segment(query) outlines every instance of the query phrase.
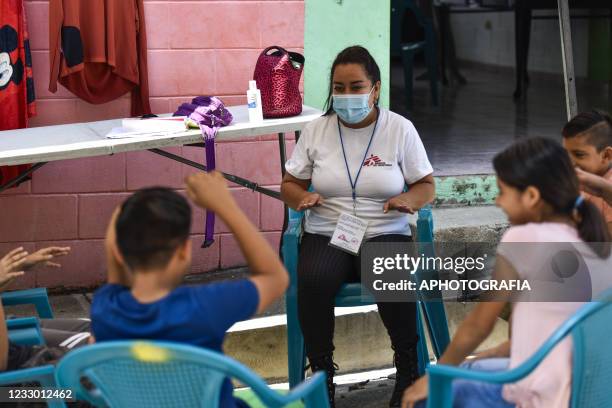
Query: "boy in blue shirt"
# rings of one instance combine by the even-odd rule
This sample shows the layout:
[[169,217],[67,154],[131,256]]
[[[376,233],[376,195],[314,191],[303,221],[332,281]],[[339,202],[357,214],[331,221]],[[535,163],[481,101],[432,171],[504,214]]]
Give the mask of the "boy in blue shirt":
[[[172,341],[208,348],[221,352],[225,333],[235,322],[247,319],[264,309],[284,293],[288,285],[288,275],[276,253],[239,208],[229,191],[224,178],[218,173],[199,173],[187,177],[187,195],[197,206],[214,211],[233,232],[248,263],[251,274],[249,279],[192,286],[179,285],[190,267],[192,250],[189,235],[191,224],[191,210],[186,198],[166,188],[151,188],[138,191],[126,200],[114,213],[107,231],[106,245],[108,269],[108,282],[95,293],[91,309],[92,329],[96,341],[131,339],[144,339]],[[241,407],[244,403],[233,398],[231,382],[226,378],[220,397],[220,407]]]

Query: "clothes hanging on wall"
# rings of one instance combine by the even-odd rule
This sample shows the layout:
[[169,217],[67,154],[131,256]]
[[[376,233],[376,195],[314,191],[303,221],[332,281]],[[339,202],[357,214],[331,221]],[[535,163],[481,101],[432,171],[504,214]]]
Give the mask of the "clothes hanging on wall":
[[50,91],[57,92],[57,81],[80,98],[92,104],[102,104],[113,100],[130,91],[132,92],[131,111],[132,117],[151,113],[149,101],[147,62],[147,48],[143,0],[50,0],[49,7]]
[[[32,62],[27,30],[25,10],[23,0],[1,0],[0,5],[0,131],[27,127],[29,118],[36,114],[34,87],[32,72]],[[0,185],[4,184],[28,169],[30,165],[22,165],[18,166],[0,166]]]

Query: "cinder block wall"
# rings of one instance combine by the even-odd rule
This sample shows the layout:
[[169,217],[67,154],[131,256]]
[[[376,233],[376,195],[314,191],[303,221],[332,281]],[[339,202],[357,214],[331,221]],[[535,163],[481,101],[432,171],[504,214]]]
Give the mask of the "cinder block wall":
[[[105,275],[103,240],[106,224],[114,207],[133,191],[146,186],[163,185],[182,191],[184,176],[194,170],[148,152],[136,152],[108,157],[91,158],[50,163],[35,173],[33,180],[0,195],[0,254],[19,245],[30,251],[49,245],[70,245],[73,253],[63,260],[61,270],[41,269],[20,280],[14,288],[41,287],[87,287],[101,283]],[[180,104],[197,95],[218,95],[228,105],[245,104],[245,94],[259,52],[267,46],[277,44],[303,53],[304,31],[304,1],[240,1],[176,0],[154,1],[145,0],[151,104],[155,113],[171,112]],[[32,52],[38,114],[31,122],[31,126],[38,126],[128,117],[130,104],[128,95],[105,105],[91,105],[78,99],[61,86],[55,95],[47,91],[49,78],[48,41],[48,1],[25,0]],[[276,135],[269,135],[254,140],[218,143],[217,164],[221,170],[247,178],[267,187],[277,187],[281,180]],[[195,211],[193,228],[194,252],[193,273],[245,265],[236,242],[221,222],[216,225],[215,245],[200,250],[204,228],[203,211]],[[277,201],[234,185],[232,191],[241,207],[274,245],[278,245],[282,224],[282,205]],[[177,147],[169,150],[202,162],[204,155],[202,149]],[[294,144],[291,140],[288,144],[290,153]]]

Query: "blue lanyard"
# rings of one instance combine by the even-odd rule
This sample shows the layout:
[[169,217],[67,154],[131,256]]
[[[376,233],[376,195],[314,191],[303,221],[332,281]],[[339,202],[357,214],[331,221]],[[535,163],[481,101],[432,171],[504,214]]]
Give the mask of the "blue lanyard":
[[353,181],[348,164],[341,131],[341,126],[338,118],[338,128],[341,145],[346,168],[350,184],[351,184],[353,204],[353,209],[354,215],[356,212],[356,187],[363,165],[368,153],[374,137],[378,122],[379,116],[379,110],[377,113],[375,124],[367,147],[365,151],[364,156],[361,162],[354,183]]

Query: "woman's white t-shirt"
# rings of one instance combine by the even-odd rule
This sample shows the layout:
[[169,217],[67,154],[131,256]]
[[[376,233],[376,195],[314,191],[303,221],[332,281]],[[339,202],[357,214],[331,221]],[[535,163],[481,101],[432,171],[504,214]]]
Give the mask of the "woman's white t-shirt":
[[[406,183],[411,184],[434,172],[417,131],[408,119],[381,108],[373,140],[364,161],[364,155],[374,128],[375,124],[359,129],[352,129],[340,124],[346,157],[353,183],[361,166],[361,171],[356,186],[356,216],[367,221],[366,239],[385,234],[395,234],[410,235],[408,215],[394,210],[384,214],[383,207],[386,201],[402,192]],[[298,179],[311,180],[313,189],[323,197],[323,204],[306,211],[305,232],[332,236],[340,213],[353,214],[352,190],[342,150],[336,113],[318,118],[306,125],[290,159],[286,163],[287,172]]]

